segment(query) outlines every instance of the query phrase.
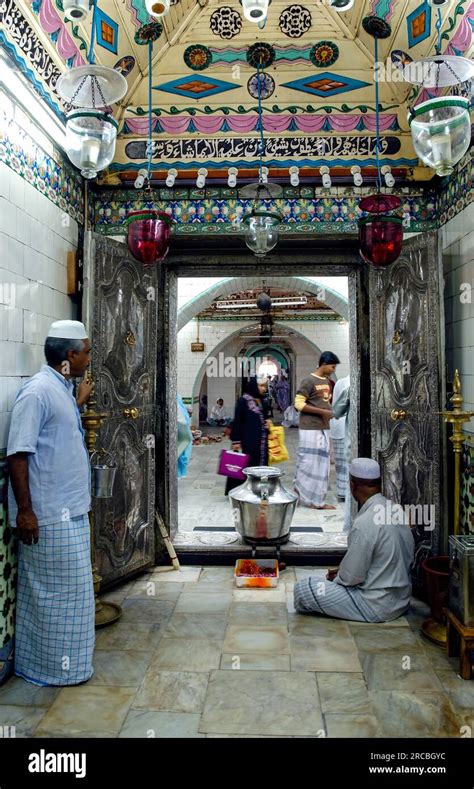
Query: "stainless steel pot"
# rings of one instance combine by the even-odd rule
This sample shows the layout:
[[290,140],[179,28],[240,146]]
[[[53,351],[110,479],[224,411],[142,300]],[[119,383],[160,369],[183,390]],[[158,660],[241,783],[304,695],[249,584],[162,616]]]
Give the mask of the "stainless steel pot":
[[276,467],[247,467],[242,472],[248,477],[243,484],[229,493],[229,498],[232,507],[234,523],[237,531],[246,541],[252,544],[281,544],[287,542],[289,538],[291,524],[298,497],[283,486],[281,480],[284,473]]

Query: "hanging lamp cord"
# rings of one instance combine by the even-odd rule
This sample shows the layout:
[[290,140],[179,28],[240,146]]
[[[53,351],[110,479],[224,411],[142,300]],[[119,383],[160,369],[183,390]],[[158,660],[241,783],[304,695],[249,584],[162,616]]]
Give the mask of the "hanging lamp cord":
[[96,18],[97,4],[97,0],[92,0],[93,10],[92,20],[91,35],[90,45],[88,54],[87,58],[90,65],[95,65],[94,50],[96,29]]
[[150,189],[151,185],[151,168],[153,147],[152,134],[152,60],[153,42],[149,40],[148,47],[148,99],[149,111],[148,115],[149,125],[148,158],[147,172],[148,186]]
[[[376,67],[375,82],[375,105],[376,115],[376,153],[377,175],[377,187],[378,191],[381,191],[382,183],[381,176],[380,153],[380,133],[379,110],[379,93],[378,70]],[[378,64],[378,39],[376,35],[374,38],[375,44],[375,64]]]

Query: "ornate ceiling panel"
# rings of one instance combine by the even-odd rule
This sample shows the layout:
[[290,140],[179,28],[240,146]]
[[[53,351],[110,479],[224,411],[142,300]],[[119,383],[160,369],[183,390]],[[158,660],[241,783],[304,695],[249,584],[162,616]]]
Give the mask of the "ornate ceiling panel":
[[[320,0],[292,4],[286,0],[273,0],[263,30],[245,19],[239,0],[173,0],[169,14],[164,18],[162,35],[153,47],[153,83],[152,100],[154,145],[153,167],[161,172],[173,166],[186,173],[206,165],[211,173],[229,166],[254,169],[259,160],[258,97],[261,93],[266,151],[265,164],[282,169],[293,164],[314,169],[326,163],[333,167],[374,166],[375,160],[374,41],[363,28],[363,18],[375,14],[391,25],[391,36],[379,42],[382,161],[405,169],[417,165],[406,118],[408,105],[428,96],[425,90],[419,96],[402,78],[401,67],[410,60],[433,54],[437,37],[436,12],[423,0],[358,0],[349,12],[339,14]],[[1,0],[0,5],[0,41],[57,114],[65,110],[54,88],[61,71],[85,63],[90,45],[92,13],[81,23],[65,21],[62,0]],[[136,42],[137,31],[150,21],[143,0],[98,0],[99,13],[95,31],[95,62],[120,70],[128,81],[129,93],[114,111],[121,131],[112,170],[131,173],[144,165],[148,130],[148,48]],[[452,0],[444,10],[442,52],[472,56],[474,0]],[[258,77],[257,64],[261,63],[264,71]]]

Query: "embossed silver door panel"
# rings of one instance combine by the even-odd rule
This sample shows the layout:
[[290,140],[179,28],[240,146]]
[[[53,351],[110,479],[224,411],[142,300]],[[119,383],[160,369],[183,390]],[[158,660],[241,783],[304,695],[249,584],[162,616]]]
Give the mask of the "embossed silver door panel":
[[442,335],[444,321],[440,259],[437,233],[430,233],[407,240],[397,262],[384,271],[370,270],[370,294],[372,440],[373,454],[381,464],[385,495],[396,503],[416,505],[434,505],[436,516],[433,530],[429,524],[419,524],[419,536],[429,540],[434,548],[443,532],[440,525],[445,513],[441,505],[443,488],[442,457],[443,434],[439,412],[444,404],[444,382],[442,378],[444,350]]
[[86,238],[84,316],[92,343],[92,374],[95,384],[96,409],[107,414],[99,434],[98,445],[111,453],[118,465],[112,500],[94,500],[96,560],[104,587],[153,563],[154,557],[155,451],[154,447],[156,386],[156,269],[143,267],[131,258],[126,245],[102,236],[88,233]]

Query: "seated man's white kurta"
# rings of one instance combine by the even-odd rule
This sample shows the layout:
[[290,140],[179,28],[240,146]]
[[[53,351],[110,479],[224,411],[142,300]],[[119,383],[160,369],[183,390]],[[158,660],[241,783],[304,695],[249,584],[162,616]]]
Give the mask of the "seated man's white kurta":
[[410,571],[414,557],[414,542],[410,527],[405,523],[393,522],[391,502],[380,493],[380,467],[376,461],[360,457],[350,464],[350,492],[362,506],[348,535],[348,550],[338,570],[328,571],[327,581],[313,576],[297,583],[294,589],[295,608],[298,612],[321,614],[342,619],[371,622],[381,622],[393,620],[404,614],[409,606],[411,591]]

